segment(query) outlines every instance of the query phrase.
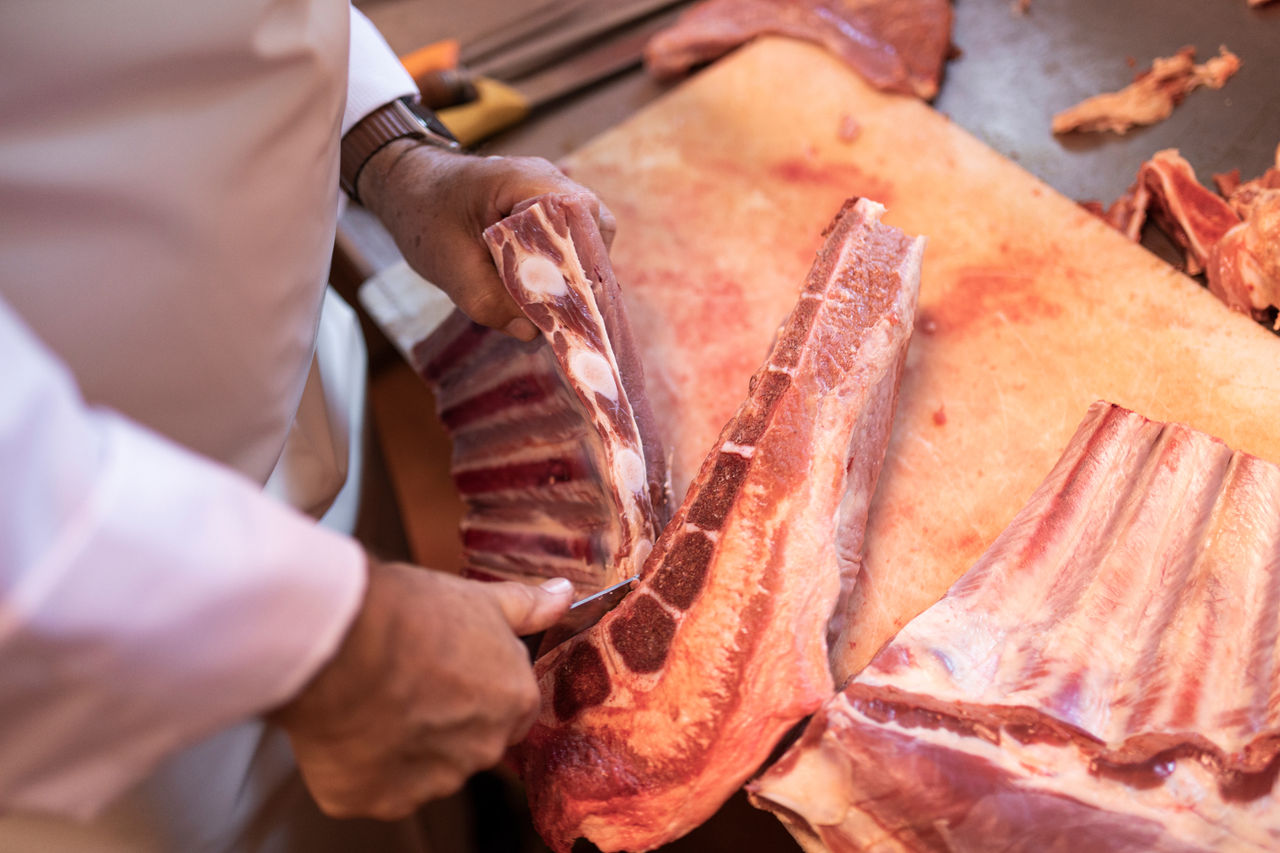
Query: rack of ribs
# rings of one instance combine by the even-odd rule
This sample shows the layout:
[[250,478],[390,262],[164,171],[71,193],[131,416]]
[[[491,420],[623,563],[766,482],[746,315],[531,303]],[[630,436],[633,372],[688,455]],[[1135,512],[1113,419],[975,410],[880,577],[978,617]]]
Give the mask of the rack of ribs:
[[603,240],[582,196],[548,195],[490,227],[484,235],[508,291],[543,334],[528,344],[475,324],[457,311],[413,349],[410,360],[435,391],[438,412],[453,441],[452,477],[468,508],[461,527],[465,554],[472,575],[514,578],[568,576],[583,596],[637,573],[668,514],[668,488],[664,454],[646,398],[641,364]]
[[1185,426],[1156,422],[1112,404],[1095,403],[1049,476],[990,548],[941,601],[915,619],[813,718],[798,742],[748,789],[756,805],[775,811],[807,850],[1072,850],[1119,851],[1274,850],[1280,840],[1280,806],[1274,784],[1280,759],[1280,468]]
[[686,495],[646,562],[636,590],[596,626],[552,650],[535,663],[544,699],[539,719],[511,756],[526,781],[535,825],[553,849],[567,852],[577,837],[586,836],[603,850],[647,850],[680,836],[704,821],[760,766],[786,731],[821,705],[834,689],[827,659],[828,623],[855,570],[870,496],[885,452],[900,376],[913,324],[924,241],[879,222],[883,207],[866,199],[848,203],[828,228],[826,241],[764,365],[753,376],[748,397],[722,431]]

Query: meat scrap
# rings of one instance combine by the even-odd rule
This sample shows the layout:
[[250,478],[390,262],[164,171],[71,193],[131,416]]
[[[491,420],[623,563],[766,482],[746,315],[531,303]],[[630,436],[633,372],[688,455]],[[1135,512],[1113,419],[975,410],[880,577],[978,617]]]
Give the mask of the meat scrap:
[[1114,405],[1095,403],[1049,476],[992,546],[940,601],[907,625],[847,687],[824,706],[790,750],[748,788],[755,804],[775,811],[808,849],[906,851],[1062,850],[1136,851],[1275,850],[1280,839],[1280,794],[1274,789],[1280,744],[1280,630],[1280,468],[1185,426],[1155,422]]
[[1135,183],[1109,208],[1085,205],[1135,242],[1139,240],[1148,214],[1184,250],[1188,274],[1206,273],[1209,290],[1230,307],[1263,321],[1280,302],[1280,146],[1276,147],[1276,165],[1257,178],[1241,184],[1237,171],[1214,177],[1221,196],[1199,183],[1190,164],[1174,149],[1161,150],[1141,166]]
[[700,64],[712,61],[760,35],[780,35],[815,42],[839,57],[877,88],[931,99],[936,95],[949,49],[952,14],[950,0],[704,0],[684,11],[674,25],[653,37],[645,49],[645,63],[650,72],[661,79],[675,77]]
[[527,784],[535,826],[553,849],[566,852],[583,835],[606,851],[651,849],[688,832],[712,814],[763,762],[783,734],[834,691],[827,659],[826,628],[841,592],[843,570],[854,570],[870,497],[884,456],[917,298],[923,241],[879,223],[882,206],[862,199],[845,207],[829,228],[827,239],[765,363],[750,381],[750,394],[720,434],[673,519],[662,533],[632,594],[598,624],[543,656],[534,665],[544,696],[539,719],[511,756]]
[[458,311],[413,350],[410,361],[434,388],[439,414],[453,441],[452,477],[468,508],[461,527],[465,554],[472,574],[516,579],[567,576],[583,596],[636,573],[668,515],[665,460],[645,395],[639,358],[603,241],[584,200],[573,195],[552,195],[493,225],[485,235],[508,291],[544,335],[527,344],[474,324]]
[[1150,125],[1167,118],[1188,93],[1202,85],[1219,90],[1240,67],[1240,59],[1222,46],[1219,55],[1200,65],[1195,64],[1195,47],[1182,47],[1174,56],[1154,60],[1152,67],[1138,76],[1133,83],[1118,92],[1097,95],[1054,115],[1051,128],[1055,134],[1077,131],[1111,131],[1121,135],[1136,125]]

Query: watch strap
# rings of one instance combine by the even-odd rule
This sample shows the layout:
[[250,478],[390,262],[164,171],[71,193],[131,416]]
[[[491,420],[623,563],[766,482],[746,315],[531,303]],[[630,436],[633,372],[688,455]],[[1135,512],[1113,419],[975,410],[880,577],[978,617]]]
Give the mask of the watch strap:
[[457,150],[461,146],[444,125],[429,111],[417,104],[414,98],[401,98],[384,105],[365,116],[344,135],[341,141],[340,186],[354,201],[359,201],[356,185],[361,171],[375,153],[396,139],[412,137],[426,144]]

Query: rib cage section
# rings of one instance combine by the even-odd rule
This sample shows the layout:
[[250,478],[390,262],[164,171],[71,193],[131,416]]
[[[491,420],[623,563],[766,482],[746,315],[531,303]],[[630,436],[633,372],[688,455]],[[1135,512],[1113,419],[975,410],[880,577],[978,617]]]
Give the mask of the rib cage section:
[[910,622],[866,668],[815,715],[798,741],[748,788],[754,803],[773,811],[809,850],[954,851],[1084,849],[1122,853],[1274,850],[1280,838],[1277,696],[1280,625],[1280,466],[1237,451],[1186,426],[1156,422],[1102,401],[1093,405],[1058,463],[1004,532],[941,601]]
[[1258,772],[1274,757],[1280,714],[1276,701],[1280,682],[1280,466],[1231,450],[1221,442],[1182,425],[1158,423],[1116,406],[1095,403],[1055,469],[1007,530],[941,602],[909,624],[856,681],[869,694],[878,686],[972,708],[1028,709],[1096,744],[1096,755],[1109,762],[1140,763],[1171,747],[1190,744],[1210,755],[1224,771]]
[[465,559],[472,575],[530,580],[559,575],[571,579],[582,596],[636,573],[666,516],[665,463],[644,395],[639,361],[602,239],[583,197],[551,194],[491,227],[485,235],[508,291],[544,334],[528,344],[475,324],[457,311],[413,351],[410,359],[435,390],[437,409],[453,443],[452,476],[467,509],[461,530]]

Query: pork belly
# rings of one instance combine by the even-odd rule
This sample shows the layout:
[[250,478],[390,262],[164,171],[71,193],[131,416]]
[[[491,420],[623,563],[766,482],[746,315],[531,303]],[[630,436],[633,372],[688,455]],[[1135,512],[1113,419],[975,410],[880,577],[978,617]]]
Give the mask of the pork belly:
[[754,802],[777,813],[806,847],[833,850],[1269,850],[1280,842],[1280,807],[1274,787],[1280,732],[1280,468],[1185,426],[1155,422],[1114,405],[1096,403],[1053,470],[1004,532],[941,601],[915,619],[812,720],[799,742],[750,787]]
[[644,391],[641,365],[604,242],[583,197],[551,194],[492,226],[485,235],[506,288],[543,334],[527,344],[476,324],[457,311],[412,351],[411,361],[434,389],[439,415],[453,442],[452,477],[468,508],[461,526],[464,550],[471,574],[518,579],[568,576],[583,596],[637,573],[668,515],[668,487],[664,454]]
[[913,326],[923,242],[879,222],[882,206],[862,199],[841,210],[764,365],[753,376],[748,397],[724,428],[645,565],[638,588],[600,623],[536,661],[544,703],[533,729],[512,755],[528,786],[534,823],[552,848],[566,852],[580,835],[607,851],[652,849],[689,831],[710,816],[766,758],[782,734],[832,695],[826,629],[841,593],[842,571],[854,571],[868,504],[884,454],[903,358]]
[[950,0],[705,0],[685,11],[673,26],[655,36],[645,48],[646,67],[660,79],[676,76],[699,64],[714,60],[757,36],[775,34],[816,42],[843,60],[877,88],[931,99],[936,95],[949,49],[952,18]]

